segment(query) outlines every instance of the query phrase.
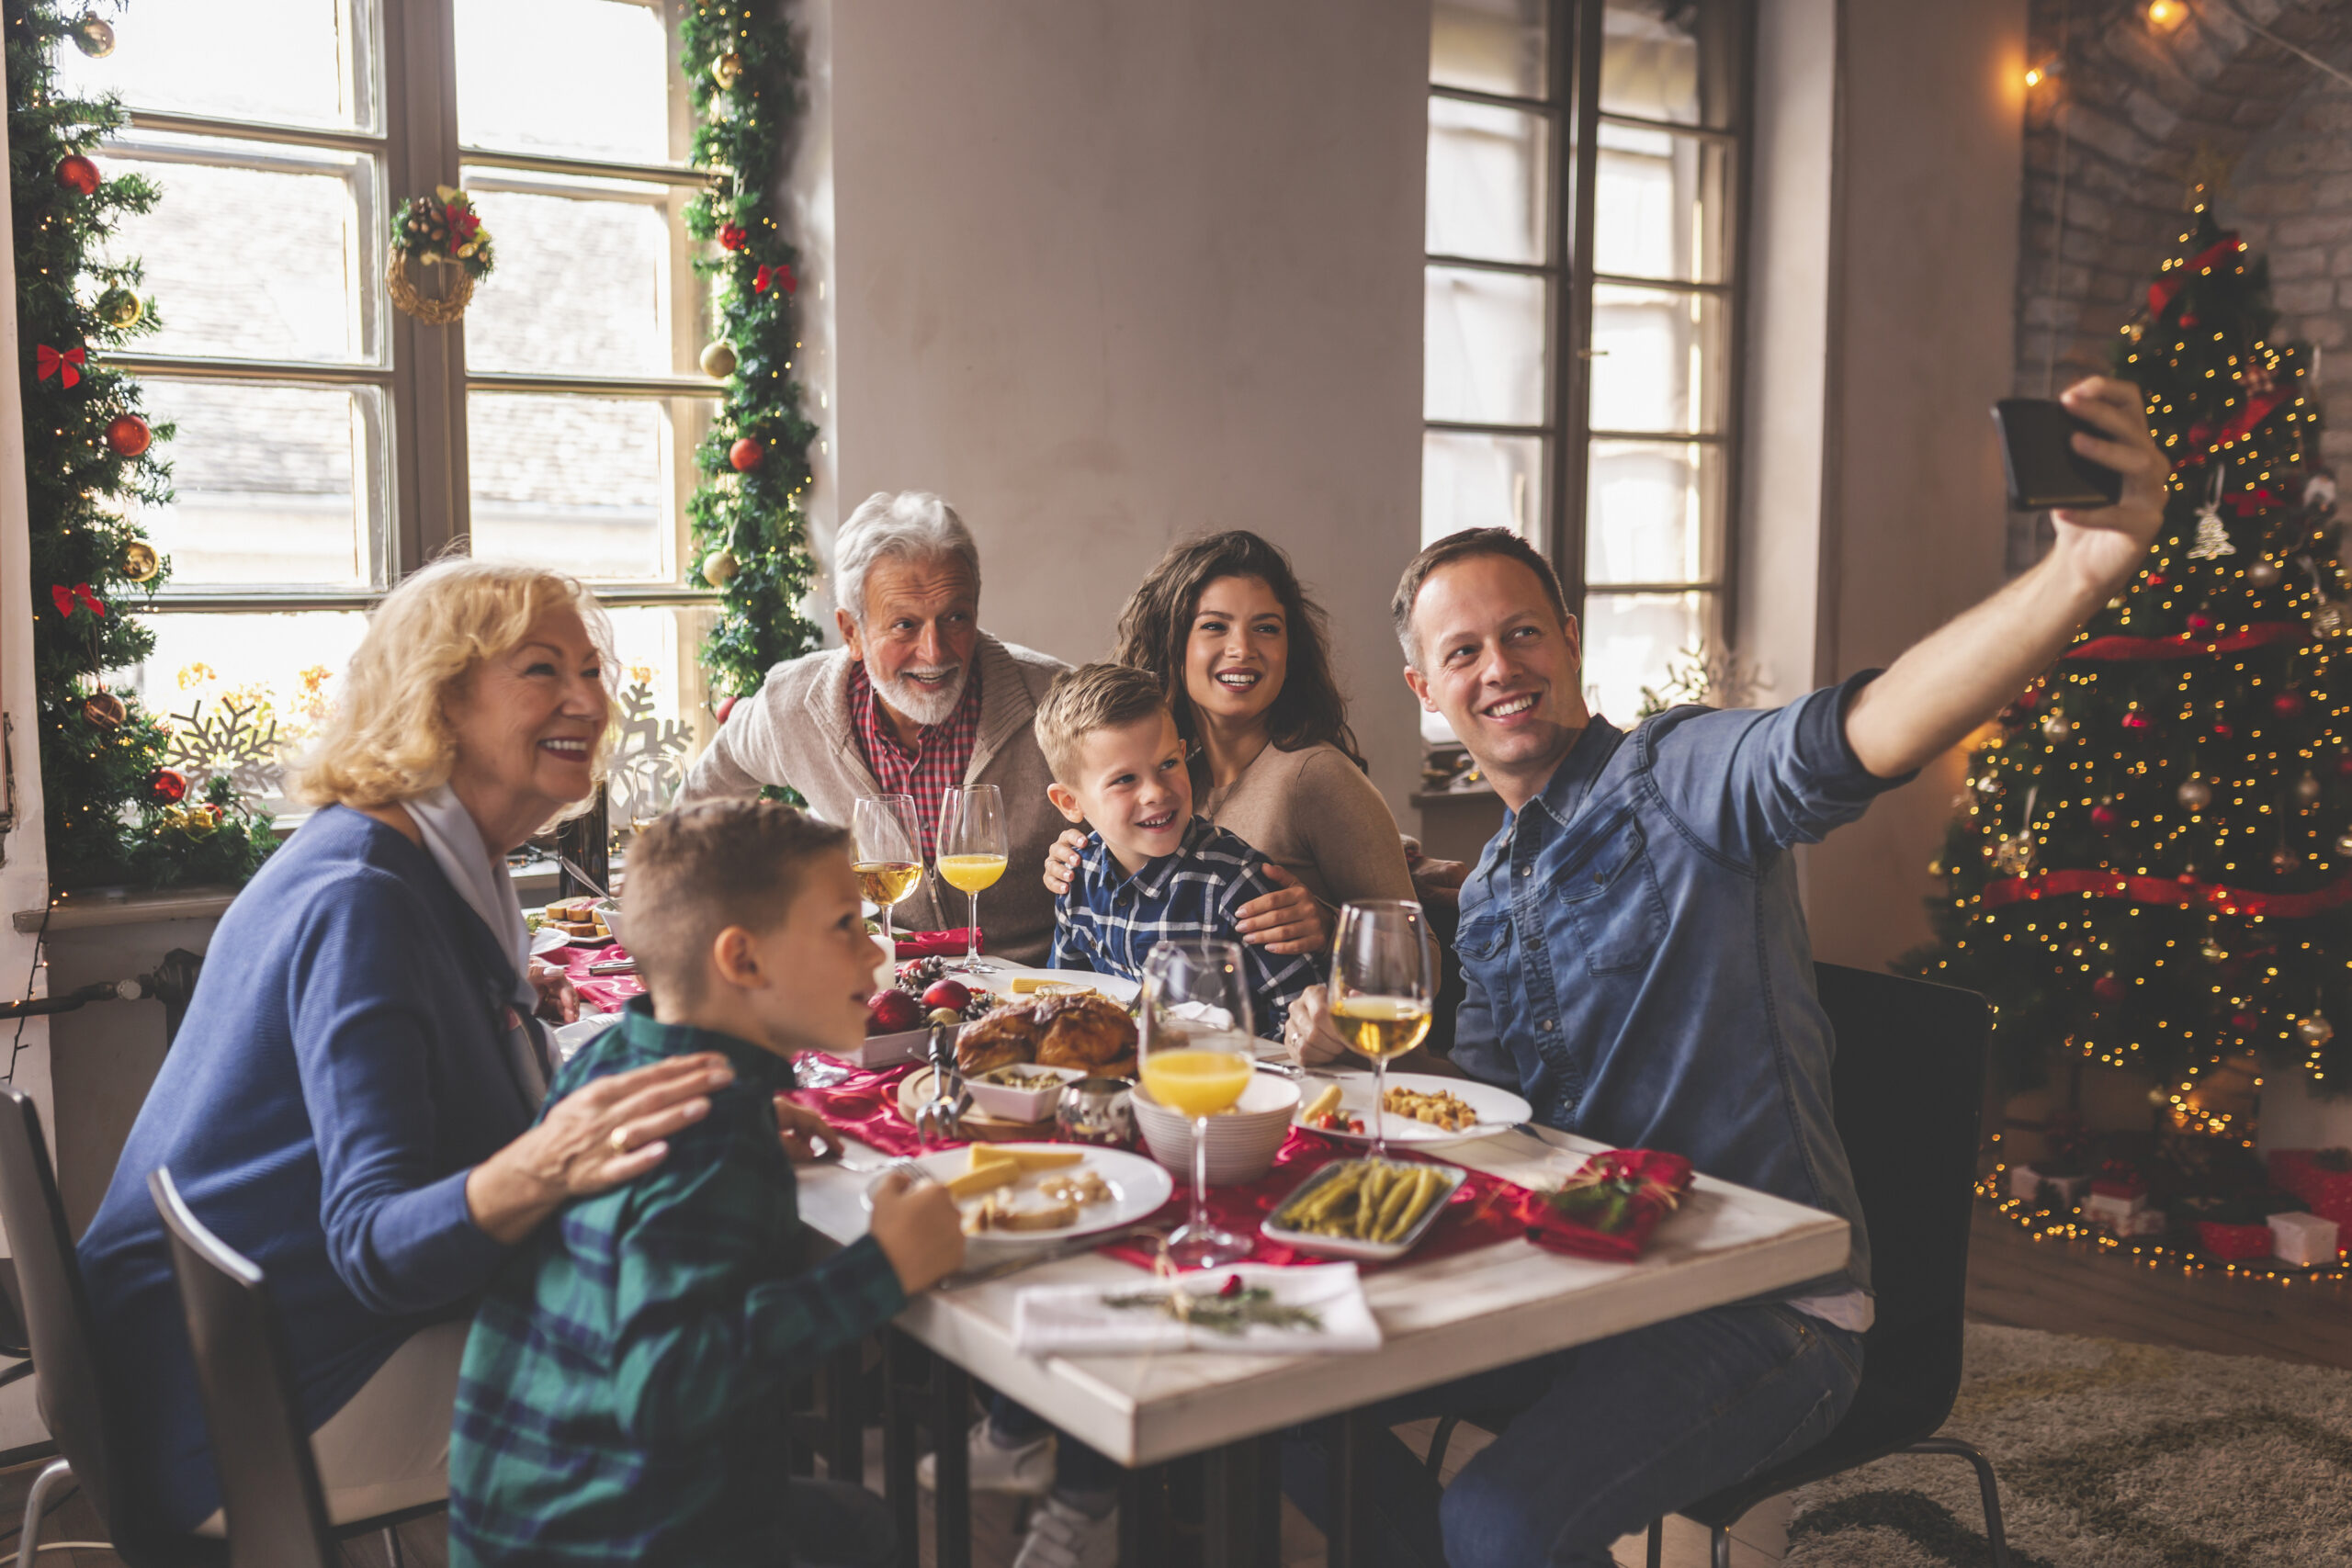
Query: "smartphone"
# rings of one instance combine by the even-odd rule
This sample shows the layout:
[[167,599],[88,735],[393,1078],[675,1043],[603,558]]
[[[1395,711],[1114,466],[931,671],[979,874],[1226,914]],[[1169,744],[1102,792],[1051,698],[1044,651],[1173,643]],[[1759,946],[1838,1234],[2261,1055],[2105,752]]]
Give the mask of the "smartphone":
[[2050,508],[2091,509],[2115,504],[2120,499],[2122,475],[2074,451],[2070,438],[2075,432],[2101,434],[2094,425],[2071,414],[2055,400],[2008,398],[1995,402],[1991,413],[2001,437],[2010,508],[2022,512]]

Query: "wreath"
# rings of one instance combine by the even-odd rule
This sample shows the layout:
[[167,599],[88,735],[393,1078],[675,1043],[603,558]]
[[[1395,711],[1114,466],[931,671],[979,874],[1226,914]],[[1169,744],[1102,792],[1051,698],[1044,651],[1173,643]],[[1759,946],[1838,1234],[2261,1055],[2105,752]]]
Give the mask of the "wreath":
[[471,298],[475,281],[490,274],[494,265],[492,243],[467,193],[462,189],[438,185],[432,196],[409,198],[401,205],[393,218],[387,288],[396,307],[427,324],[448,324],[461,318]]

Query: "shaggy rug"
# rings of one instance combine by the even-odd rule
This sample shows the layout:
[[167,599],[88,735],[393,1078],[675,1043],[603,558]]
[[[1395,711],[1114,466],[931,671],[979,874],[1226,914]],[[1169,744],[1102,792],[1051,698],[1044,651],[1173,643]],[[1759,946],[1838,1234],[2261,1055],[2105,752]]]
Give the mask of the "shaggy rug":
[[[2011,1560],[2017,1568],[2274,1568],[2352,1565],[2352,1372],[1978,1325],[1968,1325],[1962,1392],[1942,1434],[1972,1441],[1991,1458],[1999,1482]],[[1898,1455],[1793,1493],[1786,1568],[1973,1568],[1990,1562],[1975,1472],[1963,1459]]]

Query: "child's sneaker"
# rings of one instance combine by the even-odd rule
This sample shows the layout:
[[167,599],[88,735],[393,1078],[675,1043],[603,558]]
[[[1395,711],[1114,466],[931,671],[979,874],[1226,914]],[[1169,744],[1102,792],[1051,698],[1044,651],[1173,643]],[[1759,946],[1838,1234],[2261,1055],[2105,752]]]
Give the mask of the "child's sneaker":
[[1119,1556],[1119,1511],[1115,1506],[1098,1519],[1056,1496],[1049,1496],[1034,1514],[1012,1568],[1115,1568]]
[[[985,1416],[972,1427],[967,1438],[968,1487],[973,1492],[995,1492],[1030,1497],[1045,1496],[1052,1485],[1056,1470],[1052,1434],[1045,1433],[1027,1442],[1012,1447],[1000,1446],[989,1436],[989,1422]],[[936,1491],[936,1456],[926,1452],[918,1462],[918,1483],[924,1490]]]

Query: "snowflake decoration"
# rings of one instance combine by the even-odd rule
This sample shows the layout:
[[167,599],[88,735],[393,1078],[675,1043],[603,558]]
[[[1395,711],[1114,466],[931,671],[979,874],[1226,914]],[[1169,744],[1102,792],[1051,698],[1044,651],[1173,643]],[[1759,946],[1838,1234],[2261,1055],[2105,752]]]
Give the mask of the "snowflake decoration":
[[650,684],[639,680],[620,694],[618,736],[608,775],[608,820],[616,825],[639,823],[659,814],[684,780],[684,757],[692,743],[692,731],[683,723],[658,718]]
[[208,718],[203,701],[198,701],[187,714],[171,716],[165,761],[187,773],[199,792],[215,778],[226,778],[234,793],[246,803],[256,804],[282,794],[284,773],[276,718],[265,716],[262,705],[223,698]]

